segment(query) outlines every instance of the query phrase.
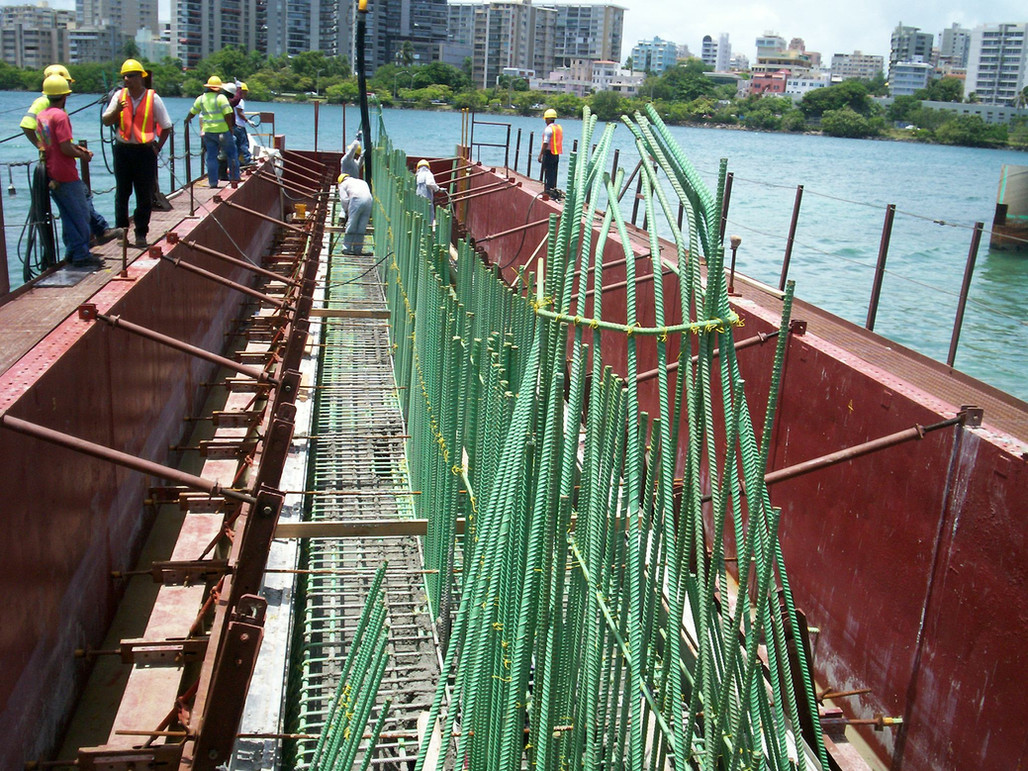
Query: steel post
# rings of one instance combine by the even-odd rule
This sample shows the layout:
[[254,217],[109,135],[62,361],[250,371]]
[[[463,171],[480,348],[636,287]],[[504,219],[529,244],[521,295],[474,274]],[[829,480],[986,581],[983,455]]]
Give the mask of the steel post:
[[865,327],[869,330],[873,330],[878,308],[891,235],[896,208],[895,204],[889,204],[887,208],[882,233],[874,280]]
[[957,312],[953,328],[947,361],[947,365],[953,367],[968,296],[984,225],[980,221],[975,223],[971,243],[968,254],[958,305]]
[[779,289],[784,291],[786,284],[791,258],[800,207],[803,194],[803,185],[798,185],[794,202],[789,231],[780,279],[779,285]]

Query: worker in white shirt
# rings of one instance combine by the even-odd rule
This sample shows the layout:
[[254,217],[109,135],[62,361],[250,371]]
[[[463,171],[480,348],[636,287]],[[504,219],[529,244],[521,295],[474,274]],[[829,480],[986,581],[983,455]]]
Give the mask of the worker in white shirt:
[[369,186],[365,181],[344,173],[338,177],[338,188],[341,208],[346,212],[346,226],[344,236],[344,253],[351,254],[364,254],[365,233],[370,219],[373,200]]

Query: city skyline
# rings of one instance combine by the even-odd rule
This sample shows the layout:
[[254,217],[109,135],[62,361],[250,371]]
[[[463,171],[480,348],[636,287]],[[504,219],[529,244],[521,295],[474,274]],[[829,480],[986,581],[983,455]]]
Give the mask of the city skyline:
[[[637,42],[658,37],[688,47],[693,55],[699,57],[703,35],[728,34],[733,53],[745,55],[751,62],[755,61],[755,39],[769,31],[788,41],[797,37],[802,38],[807,49],[821,53],[828,64],[833,53],[851,53],[858,50],[865,54],[888,57],[891,31],[899,24],[915,27],[936,37],[953,24],[970,29],[981,24],[1014,23],[1028,22],[1028,14],[1021,3],[1014,0],[989,0],[972,8],[956,0],[914,0],[913,5],[905,5],[897,19],[894,4],[876,0],[861,4],[839,0],[803,0],[785,5],[739,0],[693,8],[679,19],[668,16],[666,0],[612,0],[625,9],[623,42],[620,61],[624,62]],[[162,22],[171,21],[171,0],[159,0],[159,17]],[[51,8],[75,10],[75,0],[48,0]],[[1,6],[33,4],[35,0],[0,0]],[[381,0],[371,0],[372,11]]]
[[1011,0],[987,0],[973,5],[965,0],[915,0],[898,10],[896,3],[878,0],[855,3],[850,0],[798,0],[789,4],[735,0],[688,8],[688,13],[676,17],[669,15],[666,0],[613,0],[625,8],[623,61],[637,40],[658,37],[689,47],[691,53],[698,57],[703,36],[728,33],[733,53],[741,53],[754,63],[756,54],[755,39],[768,31],[785,39],[802,38],[807,49],[821,53],[825,62],[830,63],[832,54],[859,51],[865,54],[884,56],[888,61],[891,31],[900,23],[936,36],[954,23],[969,29],[982,24],[1015,23],[1028,22],[1028,12],[1022,2]]

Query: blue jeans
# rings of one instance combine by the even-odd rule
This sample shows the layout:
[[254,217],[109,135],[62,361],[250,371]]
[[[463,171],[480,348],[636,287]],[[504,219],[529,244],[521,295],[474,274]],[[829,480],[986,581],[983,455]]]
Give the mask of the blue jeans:
[[90,258],[89,248],[91,217],[91,206],[84,183],[80,179],[70,182],[60,183],[56,190],[51,190],[51,195],[59,210],[62,224],[62,236],[65,247],[65,257],[73,264],[81,264]]
[[218,156],[219,150],[225,152],[228,166],[230,180],[239,180],[240,176],[236,144],[231,132],[213,134],[208,132],[203,137],[206,154],[208,180],[211,187],[217,187],[219,178],[218,169]]
[[237,147],[239,163],[242,165],[248,165],[251,161],[251,156],[249,146],[248,134],[245,126],[237,124],[233,127],[232,131]]
[[105,218],[96,211],[93,205],[93,200],[91,192],[87,191],[87,199],[90,217],[90,230],[93,236],[100,237],[110,227]]

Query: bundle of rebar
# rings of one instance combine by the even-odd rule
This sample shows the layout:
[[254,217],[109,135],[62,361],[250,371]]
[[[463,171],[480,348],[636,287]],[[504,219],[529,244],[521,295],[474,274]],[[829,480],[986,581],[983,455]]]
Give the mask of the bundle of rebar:
[[[409,433],[408,460],[418,515],[428,519],[425,555],[429,599],[444,647],[444,665],[422,738],[416,768],[522,769],[605,768],[828,768],[815,699],[777,533],[781,513],[773,507],[763,482],[786,336],[780,335],[763,429],[754,428],[732,342],[737,317],[728,304],[719,227],[724,160],[717,192],[707,191],[654,110],[624,118],[640,156],[653,276],[673,278],[636,283],[636,256],[616,197],[624,172],[607,173],[614,124],[595,137],[596,119],[586,112],[578,153],[572,153],[563,215],[551,217],[545,263],[520,275],[534,293],[511,287],[463,241],[450,261],[450,215],[440,208],[433,229],[429,202],[417,196],[403,153],[392,149],[382,127],[375,165],[375,247],[388,288],[396,373]],[[604,311],[604,249],[612,231],[624,247],[623,319]],[[640,409],[639,346],[655,355],[658,399],[654,415]],[[660,257],[657,221],[675,244],[674,260]],[[440,757],[431,756],[429,736],[441,734]],[[788,325],[792,288],[786,293],[782,329]],[[594,209],[605,202],[594,238]],[[675,220],[679,203],[686,213],[681,228]]]

